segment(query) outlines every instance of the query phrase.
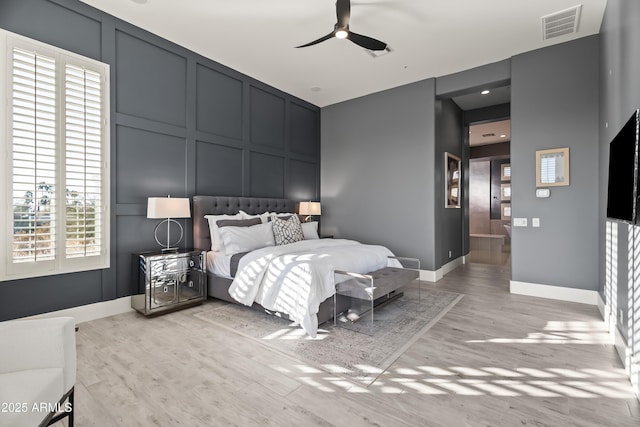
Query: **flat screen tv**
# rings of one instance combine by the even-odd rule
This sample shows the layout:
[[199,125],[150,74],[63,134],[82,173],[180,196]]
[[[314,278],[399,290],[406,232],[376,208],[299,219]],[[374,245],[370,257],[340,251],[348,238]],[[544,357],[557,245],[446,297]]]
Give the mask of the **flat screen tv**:
[[607,218],[629,223],[636,224],[638,215],[638,174],[639,118],[639,110],[636,110],[630,118],[610,143],[609,150],[609,164],[607,210]]

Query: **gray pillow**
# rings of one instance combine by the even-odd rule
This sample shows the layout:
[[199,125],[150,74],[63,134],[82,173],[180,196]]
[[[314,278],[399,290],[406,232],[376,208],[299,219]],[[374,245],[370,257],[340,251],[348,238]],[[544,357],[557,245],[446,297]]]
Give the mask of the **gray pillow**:
[[293,215],[286,220],[278,218],[273,219],[273,232],[276,245],[283,245],[299,241],[304,240],[304,234],[299,219],[297,215]]
[[274,218],[278,218],[283,220],[287,220],[293,216],[293,213],[292,215],[288,215],[274,214],[276,213],[269,215],[268,220],[269,222],[273,221]]
[[230,219],[224,219],[216,221],[216,223],[219,228],[224,227],[230,226],[243,227],[247,227],[263,223],[259,218],[252,218],[250,219],[242,219],[238,220]]

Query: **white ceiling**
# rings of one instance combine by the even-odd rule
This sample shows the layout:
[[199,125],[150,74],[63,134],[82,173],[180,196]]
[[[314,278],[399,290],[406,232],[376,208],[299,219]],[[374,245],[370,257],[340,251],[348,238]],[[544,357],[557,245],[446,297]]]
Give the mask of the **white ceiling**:
[[[387,42],[393,51],[386,55],[374,58],[363,49],[346,40],[331,39],[315,46],[299,49],[294,48],[331,32],[336,21],[334,0],[81,0],[86,3],[259,80],[321,107],[371,93],[432,77],[438,77],[509,58],[516,54],[598,33],[606,4],[605,0],[352,0],[350,27],[352,31]],[[541,17],[572,7],[582,3],[581,18],[577,32],[544,41],[542,35]]]

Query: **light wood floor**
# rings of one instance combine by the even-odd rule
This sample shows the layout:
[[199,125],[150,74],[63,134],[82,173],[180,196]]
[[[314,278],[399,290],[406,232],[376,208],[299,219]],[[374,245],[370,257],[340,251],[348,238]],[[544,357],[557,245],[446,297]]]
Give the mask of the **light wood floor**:
[[465,294],[464,298],[392,365],[389,370],[368,388],[334,377],[227,330],[218,330],[192,316],[201,306],[149,319],[130,313],[81,324],[78,334],[78,378],[76,388],[76,426],[351,426],[640,426],[640,406],[611,344],[596,307],[508,294],[508,272],[502,267],[471,264],[457,268],[431,287]]

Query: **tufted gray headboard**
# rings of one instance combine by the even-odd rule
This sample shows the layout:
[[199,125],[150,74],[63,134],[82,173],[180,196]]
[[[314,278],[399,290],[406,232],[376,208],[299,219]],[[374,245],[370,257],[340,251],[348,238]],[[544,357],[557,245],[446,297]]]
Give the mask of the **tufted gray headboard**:
[[266,212],[296,212],[297,201],[289,199],[242,197],[231,197],[197,195],[193,197],[193,236],[195,249],[207,250],[211,250],[211,241],[208,222],[204,215],[236,214],[241,210],[249,214],[258,214]]

